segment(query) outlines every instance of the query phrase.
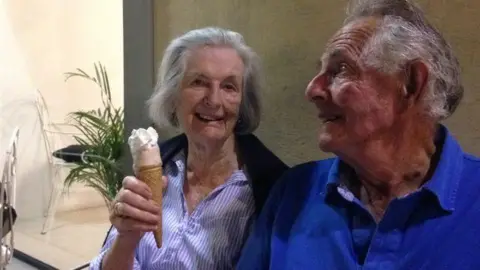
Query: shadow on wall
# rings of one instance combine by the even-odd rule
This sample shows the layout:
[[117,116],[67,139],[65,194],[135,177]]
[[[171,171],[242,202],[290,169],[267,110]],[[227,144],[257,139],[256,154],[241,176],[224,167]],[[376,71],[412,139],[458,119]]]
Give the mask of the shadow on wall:
[[[304,92],[308,82],[315,73],[317,60],[325,42],[342,20],[342,16],[331,16],[342,14],[344,1],[333,0],[327,1],[310,0],[290,1],[230,1],[210,0],[200,1],[178,0],[167,0],[165,1],[155,1],[155,53],[156,64],[160,62],[163,51],[172,38],[190,29],[208,26],[217,26],[229,28],[242,34],[248,43],[261,56],[266,78],[266,88],[264,94],[264,112],[261,125],[256,133],[264,143],[285,161],[291,165],[328,156],[316,148],[316,135],[318,124],[314,107],[305,100]],[[323,27],[321,31],[313,30],[318,27]]]
[[[46,151],[43,142],[40,123],[35,106],[35,99],[28,95],[17,95],[10,99],[3,99],[1,110],[2,124],[1,148],[3,153],[4,148],[15,126],[19,127],[20,131],[17,174],[16,208],[19,215],[19,219],[27,219],[41,217],[47,206],[48,200],[51,190],[51,178],[49,174],[49,166]],[[33,90],[31,95],[34,96]]]
[[2,39],[0,50],[0,92],[0,156],[3,161],[6,146],[15,126],[20,128],[17,177],[16,209],[20,219],[38,217],[42,215],[43,209],[46,205],[50,190],[48,170],[48,163],[44,146],[42,142],[41,127],[35,105],[35,90],[28,71],[24,57],[18,48],[15,37],[12,31],[2,2],[0,6],[0,35]]
[[[40,89],[50,108],[52,122],[64,122],[67,113],[80,109],[98,108],[100,101],[100,92],[92,90],[88,82],[78,81],[65,84],[63,73],[79,67],[90,67],[93,62],[99,60],[108,65],[112,89],[116,89],[112,95],[116,104],[123,104],[123,56],[122,1],[114,0],[86,0],[82,1],[0,1],[0,35],[3,39],[0,43],[0,114],[1,137],[0,142],[1,152],[15,125],[20,128],[18,175],[17,179],[17,207],[19,219],[40,217],[46,209],[53,182],[49,174],[49,164],[42,134],[42,130],[36,109],[36,90]],[[68,199],[75,205],[93,200],[89,197],[93,192],[89,195],[73,196]]]

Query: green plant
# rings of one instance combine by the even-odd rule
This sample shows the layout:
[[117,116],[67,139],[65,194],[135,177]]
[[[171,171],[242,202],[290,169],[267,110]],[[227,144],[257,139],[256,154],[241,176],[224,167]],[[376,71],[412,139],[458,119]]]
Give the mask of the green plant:
[[80,132],[81,136],[74,136],[77,143],[87,149],[84,154],[83,162],[71,170],[65,180],[65,188],[69,188],[73,183],[82,183],[89,187],[93,188],[102,195],[106,203],[111,202],[120,188],[123,177],[120,160],[122,157],[124,145],[124,113],[122,107],[115,107],[112,100],[109,78],[105,67],[100,63],[95,63],[94,66],[95,75],[91,76],[81,69],[78,69],[74,72],[69,72],[65,73],[65,82],[74,77],[86,79],[96,84],[100,88],[103,107],[96,110],[86,111],[77,111],[69,113],[70,123]]

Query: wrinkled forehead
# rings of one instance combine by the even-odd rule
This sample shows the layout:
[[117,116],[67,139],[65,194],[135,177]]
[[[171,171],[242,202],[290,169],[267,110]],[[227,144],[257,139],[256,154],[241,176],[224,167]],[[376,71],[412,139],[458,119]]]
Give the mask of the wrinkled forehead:
[[336,57],[340,55],[347,55],[352,58],[357,58],[360,56],[365,45],[375,32],[379,23],[379,18],[371,17],[366,17],[351,22],[347,24],[334,34],[327,44],[326,48],[321,60],[323,63],[327,62],[332,57]]

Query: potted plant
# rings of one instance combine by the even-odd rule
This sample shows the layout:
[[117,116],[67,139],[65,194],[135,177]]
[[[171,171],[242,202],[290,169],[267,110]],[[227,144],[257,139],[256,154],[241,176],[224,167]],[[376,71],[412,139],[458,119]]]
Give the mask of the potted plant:
[[122,107],[117,107],[113,104],[112,99],[109,79],[105,66],[100,63],[94,63],[94,75],[90,75],[81,69],[78,69],[74,72],[69,72],[65,73],[67,82],[70,78],[79,77],[91,81],[98,87],[101,92],[102,107],[96,110],[86,111],[77,111],[69,113],[69,122],[77,129],[81,136],[74,136],[75,141],[86,150],[82,155],[82,162],[78,164],[75,168],[71,169],[65,180],[64,186],[68,189],[73,183],[80,183],[93,188],[101,194],[107,205],[112,201],[121,187],[123,176],[121,168],[121,159],[123,154],[124,144],[124,113]]

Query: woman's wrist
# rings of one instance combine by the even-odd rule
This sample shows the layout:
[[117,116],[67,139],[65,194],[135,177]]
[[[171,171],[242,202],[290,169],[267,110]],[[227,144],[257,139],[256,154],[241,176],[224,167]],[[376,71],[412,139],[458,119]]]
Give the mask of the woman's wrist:
[[143,234],[141,233],[134,232],[130,232],[128,233],[119,233],[117,236],[116,241],[118,246],[123,248],[127,248],[129,247],[135,249],[141,239]]
[[113,269],[117,270],[124,269],[130,269],[133,267],[135,250],[142,236],[134,233],[121,233],[117,235],[112,246],[105,256],[102,261],[102,270],[108,270]]

